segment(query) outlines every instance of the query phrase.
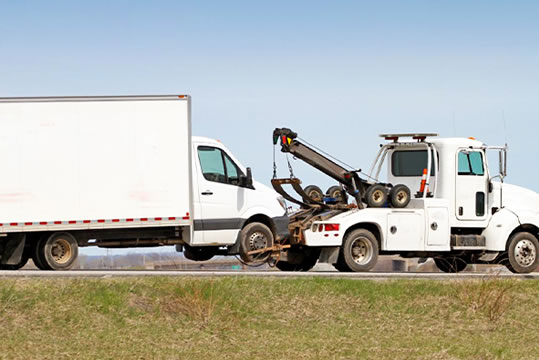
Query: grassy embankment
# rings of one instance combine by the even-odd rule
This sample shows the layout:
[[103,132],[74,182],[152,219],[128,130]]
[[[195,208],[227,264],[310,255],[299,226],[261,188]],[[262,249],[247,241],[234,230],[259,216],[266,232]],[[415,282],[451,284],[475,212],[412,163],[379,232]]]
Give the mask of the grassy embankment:
[[112,359],[135,358],[225,359],[407,359],[412,358],[435,359],[538,359],[539,353],[539,281],[499,280],[437,282],[433,281],[368,281],[325,279],[255,279],[242,277],[210,279],[166,278],[87,279],[0,279],[0,319],[2,338],[0,342],[0,358],[13,359]]

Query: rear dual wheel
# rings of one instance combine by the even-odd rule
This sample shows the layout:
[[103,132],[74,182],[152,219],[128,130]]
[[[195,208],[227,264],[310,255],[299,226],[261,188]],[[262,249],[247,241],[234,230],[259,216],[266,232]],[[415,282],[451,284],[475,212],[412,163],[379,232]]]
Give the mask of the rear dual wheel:
[[340,249],[338,260],[334,267],[341,272],[363,272],[370,271],[377,263],[379,251],[379,245],[376,236],[371,232],[365,229],[356,229],[346,235],[343,244]]
[[64,232],[54,233],[48,236],[42,238],[36,243],[32,257],[35,264],[40,270],[67,270],[72,267],[78,255],[78,245],[76,239],[71,234]]

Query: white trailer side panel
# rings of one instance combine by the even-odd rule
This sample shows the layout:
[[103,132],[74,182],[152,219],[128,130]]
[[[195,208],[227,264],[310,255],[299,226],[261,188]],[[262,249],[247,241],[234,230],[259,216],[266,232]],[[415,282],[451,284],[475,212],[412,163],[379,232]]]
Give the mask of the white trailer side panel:
[[[0,214],[1,232],[30,227],[36,232],[36,227],[69,222],[76,228],[87,228],[92,224],[119,226],[139,223],[141,219],[163,220],[167,225],[185,223],[191,210],[191,182],[190,151],[191,147],[189,98],[167,97],[71,98],[14,100],[6,99],[0,100]],[[123,224],[128,219],[132,224]]]

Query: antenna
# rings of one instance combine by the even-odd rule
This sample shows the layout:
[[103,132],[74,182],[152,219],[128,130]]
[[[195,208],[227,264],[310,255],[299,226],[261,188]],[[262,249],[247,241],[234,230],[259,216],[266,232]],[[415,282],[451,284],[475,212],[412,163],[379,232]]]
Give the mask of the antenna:
[[502,117],[504,129],[504,140],[506,141],[504,141],[507,146],[507,129],[506,124],[505,113],[503,109],[502,110]]

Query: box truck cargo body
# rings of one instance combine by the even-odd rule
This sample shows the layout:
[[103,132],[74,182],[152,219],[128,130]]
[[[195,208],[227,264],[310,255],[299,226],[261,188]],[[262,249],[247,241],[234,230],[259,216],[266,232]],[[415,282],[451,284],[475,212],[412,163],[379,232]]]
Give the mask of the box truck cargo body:
[[243,248],[240,239],[242,229],[254,220],[262,226],[257,228],[266,245],[281,234],[286,233],[286,216],[278,195],[259,183],[253,183],[249,169],[244,168],[220,142],[211,139],[191,137],[190,96],[168,96],[25,98],[0,98],[0,265],[5,268],[18,268],[30,258],[42,269],[68,269],[76,258],[78,246],[126,247],[137,246],[178,245],[189,259],[202,260],[219,253],[236,254]]

